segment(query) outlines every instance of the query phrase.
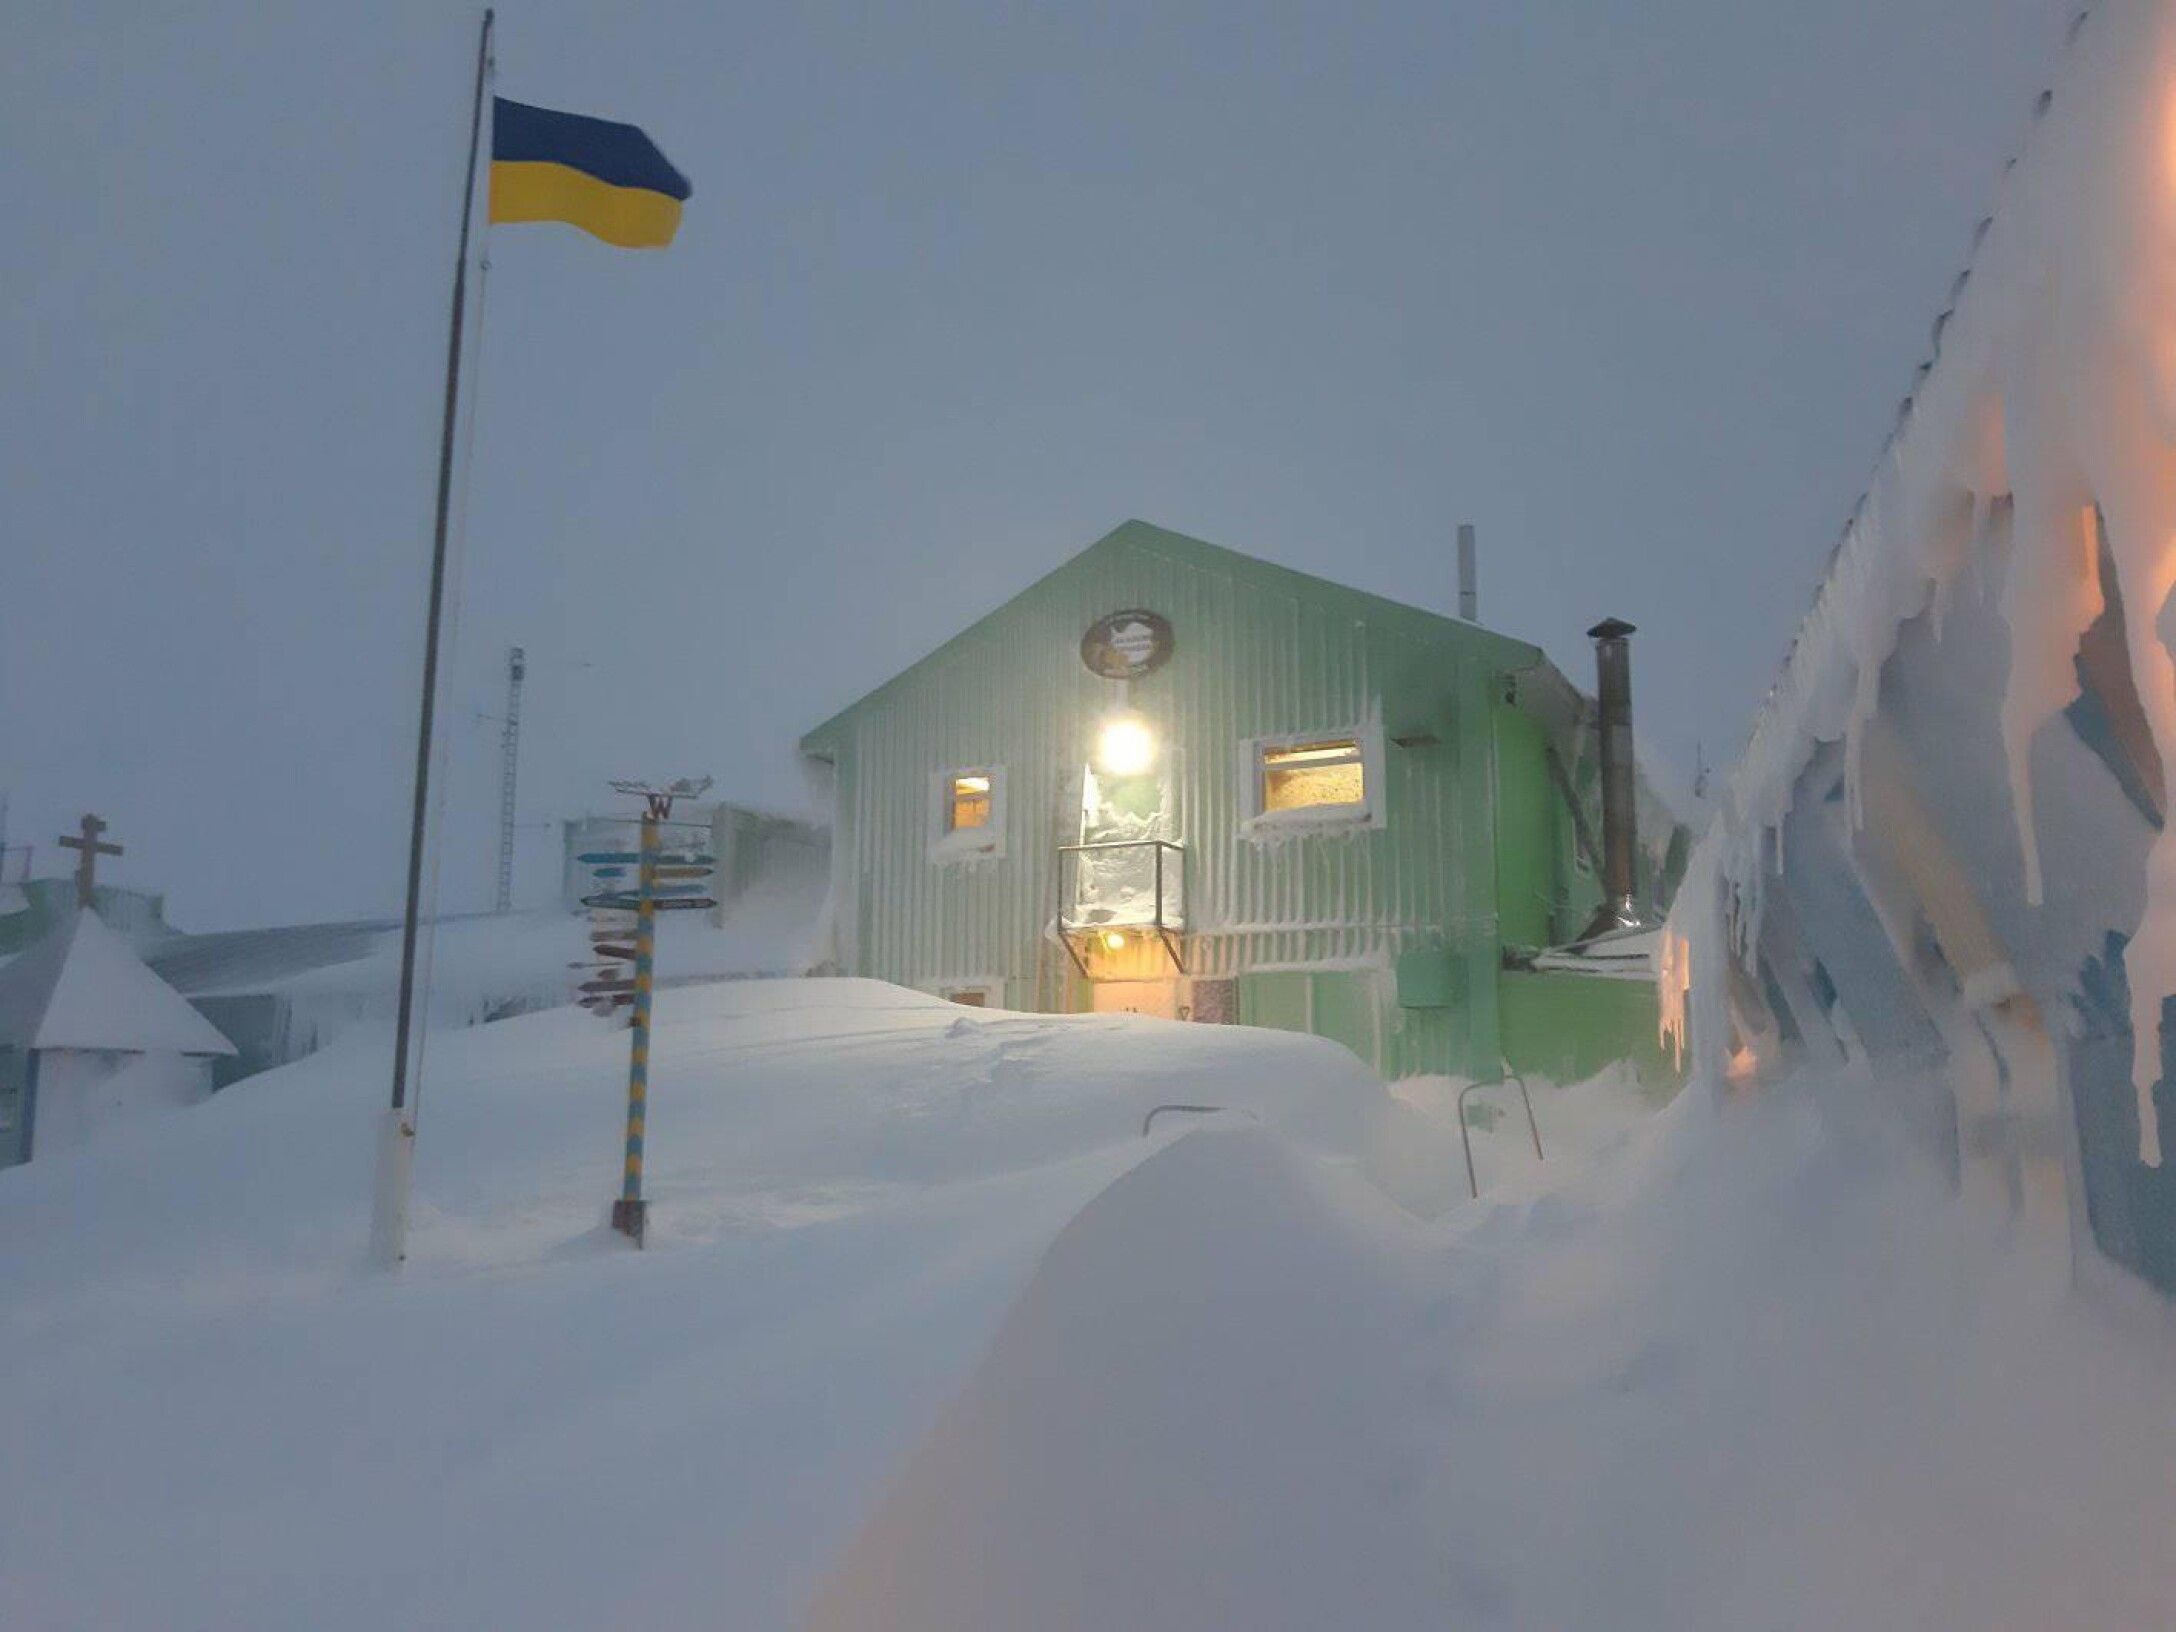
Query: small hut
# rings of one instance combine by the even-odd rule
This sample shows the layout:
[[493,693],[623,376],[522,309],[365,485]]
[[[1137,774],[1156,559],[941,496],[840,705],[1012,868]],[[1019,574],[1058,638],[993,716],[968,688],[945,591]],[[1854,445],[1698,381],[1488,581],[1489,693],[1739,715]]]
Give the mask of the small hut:
[[212,1058],[235,1054],[234,1045],[155,972],[93,911],[82,909],[0,968],[0,1104],[13,1100],[12,1141],[0,1129],[0,1164],[79,1145],[111,1122],[202,1100],[210,1094]]

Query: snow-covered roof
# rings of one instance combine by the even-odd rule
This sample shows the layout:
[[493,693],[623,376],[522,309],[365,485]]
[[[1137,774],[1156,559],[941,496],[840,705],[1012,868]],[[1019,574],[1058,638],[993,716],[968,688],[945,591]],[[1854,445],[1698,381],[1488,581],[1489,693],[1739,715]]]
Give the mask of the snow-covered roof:
[[367,959],[398,941],[400,920],[390,919],[326,923],[183,935],[146,949],[147,961],[158,975],[183,994],[195,997],[275,990],[306,974]]
[[216,1055],[234,1055],[236,1047],[138,956],[128,943],[93,912],[81,909],[45,937],[0,968],[0,1045],[26,1049],[76,1049]]
[[1532,967],[1537,970],[1652,982],[1656,980],[1656,958],[1662,941],[1662,927],[1655,925],[1613,931],[1573,945],[1547,950],[1534,957]]

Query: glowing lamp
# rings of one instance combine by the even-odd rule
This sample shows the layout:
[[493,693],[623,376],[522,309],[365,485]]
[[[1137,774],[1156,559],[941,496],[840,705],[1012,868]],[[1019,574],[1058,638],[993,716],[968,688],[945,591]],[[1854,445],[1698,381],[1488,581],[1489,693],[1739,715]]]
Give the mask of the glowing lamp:
[[1115,952],[1123,950],[1126,944],[1126,938],[1123,933],[1116,931],[1106,931],[1102,938],[1104,946],[1109,950]]
[[1142,775],[1154,765],[1158,747],[1155,733],[1146,720],[1137,715],[1118,715],[1104,722],[1098,741],[1097,762],[1102,771],[1117,778]]

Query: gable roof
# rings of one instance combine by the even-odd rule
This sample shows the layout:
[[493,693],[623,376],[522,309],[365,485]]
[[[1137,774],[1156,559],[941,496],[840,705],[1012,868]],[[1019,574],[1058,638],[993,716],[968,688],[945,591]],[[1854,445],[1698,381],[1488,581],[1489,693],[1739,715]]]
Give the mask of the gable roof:
[[1517,666],[1548,661],[1539,648],[1446,614],[1400,602],[1136,519],[1130,519],[1054,567],[904,669],[844,707],[804,735],[800,750],[810,754],[838,725],[868,703],[928,669],[984,624],[1000,617],[1058,576],[1094,555],[1131,550],[1211,571],[1239,572],[1263,582],[1343,606],[1352,615],[1454,631],[1501,646]]
[[201,996],[270,991],[298,976],[366,959],[399,934],[400,919],[379,919],[182,935],[147,948],[147,962],[158,976],[184,995]]
[[155,972],[95,912],[79,908],[72,917],[0,968],[0,1045],[30,1050],[73,1049],[216,1055],[236,1054],[235,1046]]

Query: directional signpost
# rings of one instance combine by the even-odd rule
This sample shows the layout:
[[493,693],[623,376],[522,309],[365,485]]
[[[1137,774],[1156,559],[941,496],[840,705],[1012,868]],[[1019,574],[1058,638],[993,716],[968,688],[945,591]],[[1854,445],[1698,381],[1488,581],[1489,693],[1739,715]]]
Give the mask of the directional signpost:
[[[710,783],[681,779],[663,788],[636,782],[614,782],[614,790],[644,799],[639,848],[634,851],[597,851],[578,856],[600,887],[581,901],[590,911],[590,944],[595,962],[572,965],[589,976],[578,985],[582,1006],[614,1023],[624,1008],[630,1033],[628,1100],[621,1190],[611,1209],[611,1225],[641,1247],[646,1231],[647,1204],[642,1192],[647,1110],[648,1063],[654,990],[655,926],[658,912],[707,909],[718,905],[714,897],[701,893],[714,870],[714,857],[692,853],[665,853],[660,834],[677,798],[699,796]],[[624,885],[629,867],[637,873],[633,890]]]

